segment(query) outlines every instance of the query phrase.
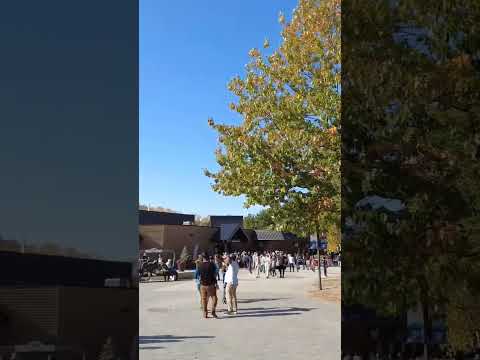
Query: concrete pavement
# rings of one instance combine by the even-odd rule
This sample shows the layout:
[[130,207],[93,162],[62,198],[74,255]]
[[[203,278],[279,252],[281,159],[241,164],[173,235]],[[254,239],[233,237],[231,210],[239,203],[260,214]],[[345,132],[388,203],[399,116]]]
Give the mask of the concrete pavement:
[[[307,270],[293,273],[286,271],[286,278],[256,279],[245,270],[240,270],[238,291],[239,311],[237,316],[228,316],[223,311],[226,307],[221,301],[221,289],[218,293],[219,301],[217,308],[218,319],[203,319],[199,300],[193,280],[166,283],[160,282],[140,284],[140,360],[166,359],[183,360],[212,360],[237,359],[260,360],[307,359],[335,360],[340,359],[340,331],[341,325],[340,304],[321,302],[308,297],[307,292],[318,279],[318,274]],[[329,268],[329,277],[339,276],[339,268]]]

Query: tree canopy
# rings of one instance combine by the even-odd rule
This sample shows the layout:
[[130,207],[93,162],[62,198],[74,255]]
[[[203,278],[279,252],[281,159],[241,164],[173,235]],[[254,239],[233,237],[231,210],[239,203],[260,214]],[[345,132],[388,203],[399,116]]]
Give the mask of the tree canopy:
[[276,230],[275,222],[269,209],[262,209],[259,213],[255,214],[251,214],[247,215],[244,219],[244,227],[248,229],[267,230]]
[[[243,121],[238,125],[219,124],[210,119],[209,124],[219,133],[219,146],[215,156],[221,169],[214,173],[206,170],[205,174],[213,179],[213,189],[221,194],[231,196],[246,195],[246,207],[256,204],[268,207],[277,219],[282,219],[291,226],[307,227],[311,233],[319,221],[340,217],[340,139],[337,129],[340,124],[340,0],[300,0],[290,23],[281,14],[282,34],[282,44],[268,56],[262,56],[259,49],[252,49],[249,54],[251,58],[244,77],[236,76],[227,87],[238,99],[229,107],[241,115]],[[270,47],[267,40],[263,47]]]
[[[371,2],[345,1],[343,10],[349,17],[344,23],[343,73],[342,100],[346,105],[342,110],[342,191],[342,212],[363,230],[343,245],[345,270],[342,278],[343,300],[367,304],[384,313],[398,314],[420,302],[424,310],[427,334],[431,331],[431,316],[437,307],[446,311],[449,342],[453,347],[466,349],[466,344],[473,345],[474,327],[465,331],[467,324],[472,324],[459,309],[473,303],[472,296],[477,298],[473,285],[478,277],[478,230],[479,188],[477,179],[480,169],[478,162],[479,149],[478,120],[480,107],[478,53],[478,4],[472,1],[460,2]],[[362,197],[373,194],[401,200],[407,209],[399,216],[354,207]],[[457,293],[469,293],[463,305]]]

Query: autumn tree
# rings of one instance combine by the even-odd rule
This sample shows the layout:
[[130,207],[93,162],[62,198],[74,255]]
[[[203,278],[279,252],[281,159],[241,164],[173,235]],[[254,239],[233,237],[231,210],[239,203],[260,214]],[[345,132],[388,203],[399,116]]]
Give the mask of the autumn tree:
[[[478,49],[478,31],[474,30],[478,23],[479,11],[476,2],[370,2],[345,1],[343,10],[348,19],[344,20],[342,69],[344,78],[342,84],[342,146],[342,205],[343,219],[352,219],[358,231],[351,239],[343,244],[345,266],[342,280],[343,300],[369,305],[381,313],[400,314],[420,302],[423,311],[425,331],[425,357],[429,356],[428,349],[432,336],[432,322],[435,309],[440,308],[447,317],[449,343],[458,349],[473,342],[464,335],[475,331],[465,331],[465,324],[472,322],[458,320],[462,313],[457,293],[467,292],[475,298],[472,276],[478,278],[475,263],[478,259],[478,237],[472,229],[478,227],[479,190],[478,175],[479,138],[478,133],[479,86]],[[374,194],[403,201],[406,209],[400,216],[355,207],[361,198]],[[465,298],[464,309],[473,302]]]
[[[230,83],[228,88],[238,99],[229,107],[240,114],[243,120],[240,125],[217,124],[211,118],[208,123],[218,132],[220,145],[215,155],[221,170],[215,173],[206,170],[206,175],[214,179],[213,189],[223,195],[232,196],[246,195],[246,207],[257,204],[268,207],[278,223],[306,228],[305,233],[313,233],[325,219],[340,217],[340,138],[337,130],[340,120],[340,0],[300,0],[290,23],[281,14],[282,34],[283,43],[268,56],[263,56],[258,49],[252,49],[249,54],[251,58],[244,77],[235,77]],[[270,44],[266,40],[263,47],[268,48]]]

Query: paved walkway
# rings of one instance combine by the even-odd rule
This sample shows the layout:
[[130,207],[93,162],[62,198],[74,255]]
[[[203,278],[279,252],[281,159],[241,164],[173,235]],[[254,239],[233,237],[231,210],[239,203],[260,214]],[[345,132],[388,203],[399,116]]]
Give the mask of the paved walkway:
[[[140,289],[140,360],[162,359],[189,360],[260,359],[258,360],[308,359],[335,360],[340,359],[340,331],[341,325],[340,304],[325,303],[309,298],[306,293],[318,279],[318,274],[307,270],[294,273],[286,272],[286,278],[256,279],[245,270],[241,270],[238,289],[239,307],[238,316],[229,316],[223,313],[225,306],[221,301],[221,291],[219,291],[219,301],[217,312],[220,318],[203,319],[193,279],[189,281],[142,283]],[[338,276],[339,268],[329,268],[329,276]]]

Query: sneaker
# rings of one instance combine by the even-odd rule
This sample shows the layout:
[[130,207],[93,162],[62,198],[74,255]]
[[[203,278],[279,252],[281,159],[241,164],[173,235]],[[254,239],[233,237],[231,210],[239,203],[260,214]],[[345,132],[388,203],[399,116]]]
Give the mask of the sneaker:
[[204,313],[203,317],[206,318],[208,318],[208,314]]
[[236,315],[237,315],[237,311],[234,311],[233,314]]
[[217,317],[216,313],[212,313],[212,317],[218,319],[218,315]]

